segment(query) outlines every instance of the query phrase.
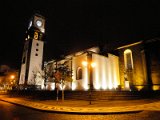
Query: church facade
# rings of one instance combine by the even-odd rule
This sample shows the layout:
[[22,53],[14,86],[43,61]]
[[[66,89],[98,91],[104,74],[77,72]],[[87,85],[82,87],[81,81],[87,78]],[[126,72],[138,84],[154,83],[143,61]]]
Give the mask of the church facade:
[[98,54],[99,50],[98,47],[94,47],[94,48],[87,49],[86,51],[82,51],[66,56],[66,58],[62,60],[49,62],[48,67],[49,68],[56,69],[56,65],[57,65],[60,63],[68,62],[67,63],[72,72],[72,77],[73,81],[71,82],[66,83],[65,88],[65,89],[70,90],[89,90],[92,84],[94,90],[110,90],[115,89],[120,85],[119,68],[119,62],[118,57],[112,54],[108,54],[108,57],[101,55]]
[[[65,89],[74,90],[89,90],[91,86],[89,85],[93,85],[93,89],[96,90],[152,90],[159,90],[160,88],[160,53],[160,49],[159,47],[160,43],[160,39],[156,38],[150,40],[140,41],[133,43],[120,46],[113,50],[109,54],[109,52],[104,55],[99,54],[100,52],[98,47],[95,47],[85,50],[66,56],[63,60],[55,61],[50,61],[48,62],[48,66],[52,66],[53,70],[56,66],[56,62],[63,62],[68,61],[70,68],[73,72],[72,75],[73,81],[70,83],[66,83]],[[54,86],[53,89],[55,88]]]
[[36,86],[40,89],[46,89],[53,90],[56,88],[62,89],[61,84],[57,85],[49,77],[47,78],[42,77],[42,71],[49,72],[46,74],[51,74],[56,71],[57,65],[66,62],[72,72],[72,76],[73,82],[66,82],[63,89],[68,90],[78,90],[86,91],[92,88],[94,90],[100,91],[101,90],[146,90],[160,90],[160,39],[158,38],[130,43],[124,45],[120,45],[117,47],[108,51],[102,53],[98,46],[80,51],[66,56],[60,60],[56,60],[48,61],[43,64],[43,47],[44,45],[43,38],[45,30],[45,18],[39,15],[34,15],[30,22],[26,35],[27,35],[25,42],[20,73],[19,84],[21,86]]

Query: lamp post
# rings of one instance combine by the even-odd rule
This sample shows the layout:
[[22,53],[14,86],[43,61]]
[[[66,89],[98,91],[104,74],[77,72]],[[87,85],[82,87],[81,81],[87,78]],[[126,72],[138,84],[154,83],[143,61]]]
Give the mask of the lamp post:
[[92,61],[92,54],[90,53],[87,54],[87,59],[89,64],[88,65],[88,72],[89,82],[90,80],[89,84],[90,88],[89,86],[89,100],[90,100],[89,104],[91,104],[92,98],[93,82],[92,79],[92,65],[91,67]]
[[91,104],[92,98],[93,84],[93,68],[94,68],[96,64],[93,62],[92,61],[92,54],[93,53],[89,52],[87,54],[87,62],[85,61],[82,62],[82,65],[87,67],[88,75],[89,85],[88,83],[89,87],[89,104]]
[[12,88],[15,83],[15,75],[11,75],[10,78],[11,80],[10,82],[11,90]]

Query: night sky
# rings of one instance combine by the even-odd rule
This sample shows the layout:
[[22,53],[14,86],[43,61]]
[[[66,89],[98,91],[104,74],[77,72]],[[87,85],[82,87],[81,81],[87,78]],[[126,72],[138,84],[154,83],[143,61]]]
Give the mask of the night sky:
[[19,69],[20,67],[25,34],[28,26],[30,17],[36,12],[42,15],[46,18],[46,24],[45,47],[45,55],[44,60],[49,60],[59,56],[74,52],[91,46],[107,44],[109,48],[113,45],[119,45],[135,41],[148,39],[160,36],[160,8],[158,2],[154,0],[150,0],[150,3],[146,0],[130,0],[126,1],[120,0],[2,0],[0,10],[1,19],[0,56],[0,65],[5,64],[9,65],[10,67]]

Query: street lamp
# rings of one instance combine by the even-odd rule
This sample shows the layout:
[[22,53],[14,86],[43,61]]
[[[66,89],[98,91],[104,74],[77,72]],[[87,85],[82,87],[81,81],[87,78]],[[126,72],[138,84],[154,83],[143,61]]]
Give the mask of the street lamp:
[[9,77],[13,80],[15,77],[16,76],[12,75]]
[[92,72],[93,74],[93,69],[96,65],[96,63],[92,62],[92,53],[88,52],[90,53],[87,53],[87,61],[83,61],[82,64],[83,66],[87,67],[88,73],[88,78],[90,82],[88,85],[89,85],[89,98],[90,102],[89,102],[91,105],[92,97],[93,83],[93,79]]
[[12,88],[15,83],[15,75],[11,75],[10,77],[11,81],[10,80],[11,90]]

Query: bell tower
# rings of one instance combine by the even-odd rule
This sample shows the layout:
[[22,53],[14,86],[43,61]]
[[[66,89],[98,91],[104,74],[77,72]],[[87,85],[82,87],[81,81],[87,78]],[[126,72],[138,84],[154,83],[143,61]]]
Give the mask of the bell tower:
[[37,74],[42,72],[42,66],[43,54],[44,40],[43,42],[45,31],[45,18],[42,16],[38,14],[34,14],[30,20],[28,28],[26,32],[26,36],[25,39],[23,52],[21,66],[19,82],[20,87],[21,86],[26,86],[30,87],[33,86],[39,88],[43,85],[43,81],[40,77],[38,78],[37,79]]

